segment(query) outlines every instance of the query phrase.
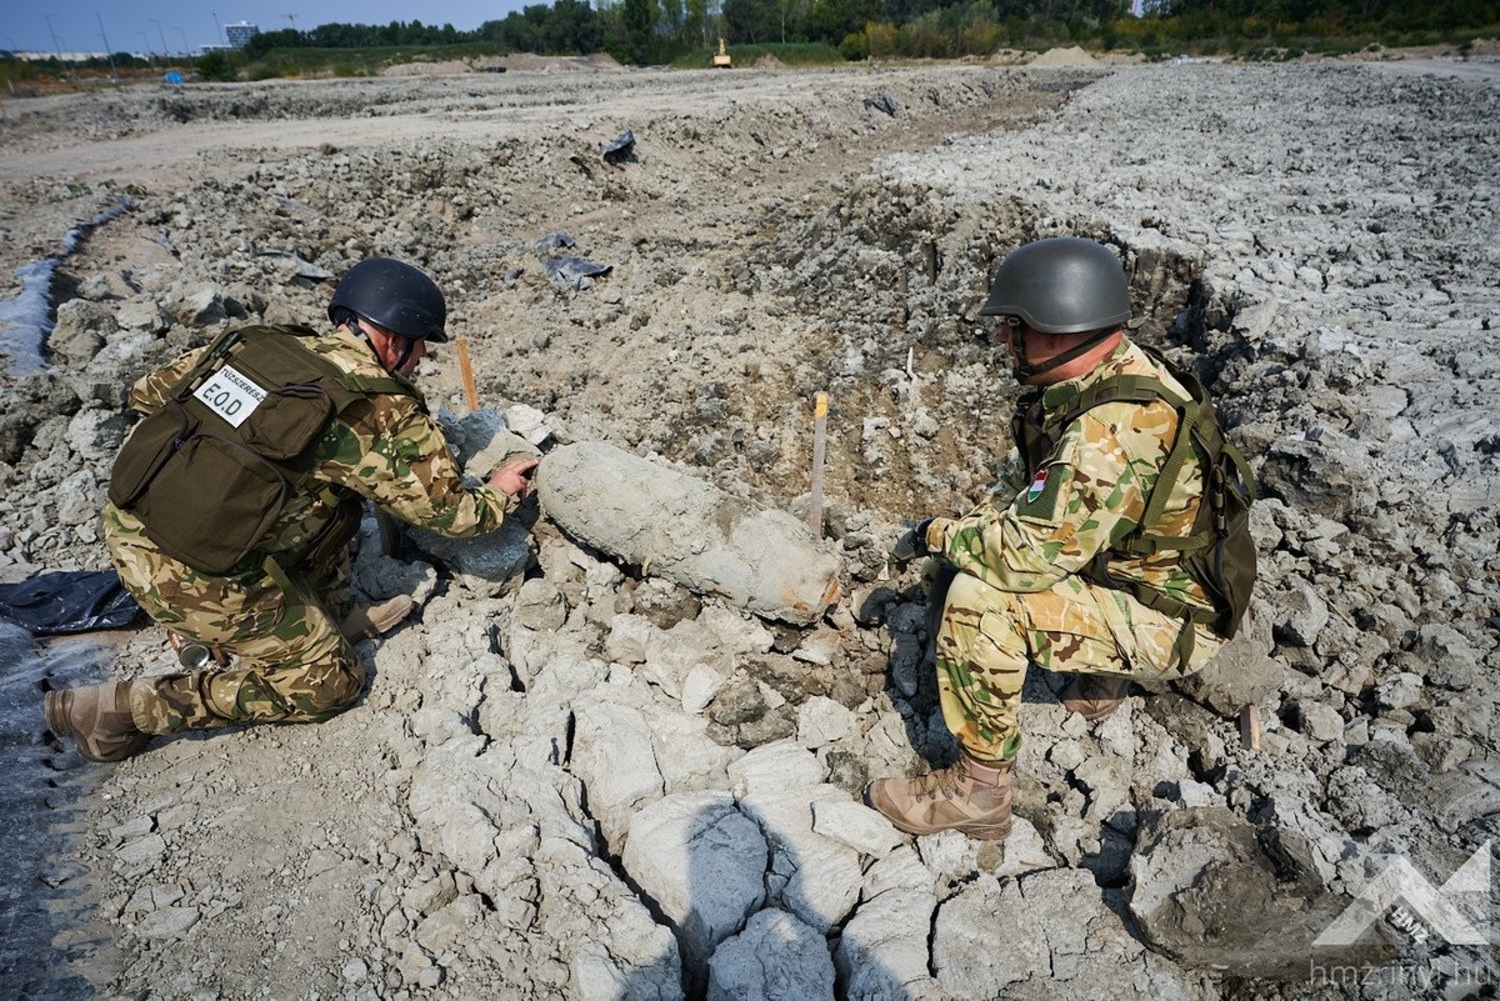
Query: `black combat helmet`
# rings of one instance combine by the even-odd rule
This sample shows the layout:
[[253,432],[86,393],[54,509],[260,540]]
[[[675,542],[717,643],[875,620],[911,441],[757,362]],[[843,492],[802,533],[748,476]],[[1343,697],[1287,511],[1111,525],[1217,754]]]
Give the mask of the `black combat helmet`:
[[361,261],[349,270],[337,286],[328,309],[329,318],[336,324],[342,322],[346,310],[411,340],[445,342],[446,303],[442,292],[432,279],[416,267],[394,259],[377,257]]

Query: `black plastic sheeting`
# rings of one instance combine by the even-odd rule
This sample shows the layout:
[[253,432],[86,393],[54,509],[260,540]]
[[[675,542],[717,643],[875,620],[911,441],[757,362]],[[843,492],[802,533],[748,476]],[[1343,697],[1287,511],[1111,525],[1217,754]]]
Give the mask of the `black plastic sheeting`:
[[864,99],[862,103],[863,109],[878,111],[895,118],[900,113],[900,106],[888,92],[882,91]]
[[612,165],[619,165],[629,162],[635,162],[634,149],[636,141],[632,130],[627,130],[614,140],[602,144],[602,157],[605,162]]
[[534,245],[537,250],[554,253],[561,249],[575,246],[575,240],[567,230],[559,230],[538,240]]
[[540,262],[546,271],[548,280],[558,287],[575,291],[580,291],[591,286],[591,278],[606,274],[612,269],[612,265],[602,265],[579,257],[565,256],[557,258],[543,258]]
[[114,570],[99,571],[52,571],[20,583],[0,585],[0,616],[38,636],[66,634],[125,627],[142,614],[139,606],[121,584]]

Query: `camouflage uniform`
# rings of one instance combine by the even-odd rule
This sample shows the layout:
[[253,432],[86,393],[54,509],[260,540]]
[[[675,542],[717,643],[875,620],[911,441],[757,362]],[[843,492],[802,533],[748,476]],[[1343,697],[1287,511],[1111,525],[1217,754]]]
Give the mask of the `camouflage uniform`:
[[[131,710],[136,726],[148,735],[255,722],[323,720],[350,706],[362,688],[365,670],[337,626],[349,596],[350,574],[348,544],[358,526],[364,497],[404,520],[456,538],[495,530],[516,501],[488,486],[466,487],[441,431],[427,414],[420,396],[370,394],[331,422],[304,460],[310,485],[292,495],[260,551],[274,560],[274,572],[257,556],[225,576],[202,573],[165,554],[147,537],[138,518],[109,504],[103,514],[106,541],[122,581],[152,618],[176,632],[238,657],[235,669],[139,678],[131,688]],[[302,341],[305,347],[347,373],[371,379],[391,378],[365,343],[342,331]],[[196,363],[197,351],[141,379],[133,388],[130,405],[147,414],[165,405],[171,387]]]
[[[1159,400],[1149,404],[1110,402],[1088,411],[1064,429],[1055,450],[1026,470],[1014,454],[991,498],[962,519],[934,519],[927,531],[928,548],[957,570],[947,591],[935,642],[941,704],[946,723],[973,757],[986,762],[1013,757],[1022,739],[1015,715],[1028,662],[1048,670],[1161,678],[1179,677],[1199,670],[1224,642],[1206,626],[1198,626],[1188,664],[1180,662],[1177,643],[1184,622],[1143,606],[1133,596],[1080,579],[1078,572],[1138,526],[1175,436],[1177,418],[1172,406]],[[1030,421],[1068,412],[1070,401],[1089,386],[1120,374],[1150,375],[1186,396],[1179,383],[1125,338],[1091,373],[1050,386],[1022,400]],[[1211,610],[1211,603],[1170,551],[1147,557],[1112,557],[1107,567],[1116,579],[1142,581],[1196,607]],[[1160,532],[1189,535],[1203,487],[1201,470],[1190,462],[1175,486]]]

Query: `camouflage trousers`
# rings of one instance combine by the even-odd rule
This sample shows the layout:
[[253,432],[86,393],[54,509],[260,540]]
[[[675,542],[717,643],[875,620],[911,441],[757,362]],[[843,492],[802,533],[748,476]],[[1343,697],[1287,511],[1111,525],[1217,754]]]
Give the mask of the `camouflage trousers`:
[[1014,757],[1022,736],[1016,717],[1028,664],[1050,671],[1166,679],[1182,677],[1201,669],[1224,642],[1205,627],[1197,627],[1193,652],[1187,665],[1179,662],[1176,647],[1183,623],[1138,603],[1132,596],[1070,576],[1046,592],[1020,593],[997,590],[974,576],[928,565],[926,575],[933,612],[941,601],[941,612],[935,630],[935,655],[941,707],[946,725],[974,758],[987,761]]
[[173,631],[233,655],[239,662],[233,668],[139,678],[131,687],[131,708],[136,726],[147,734],[164,734],[250,723],[323,721],[349,707],[362,691],[366,671],[351,646],[341,635],[337,621],[349,597],[350,569],[347,546],[339,547],[322,564],[285,566],[282,584],[260,567],[227,577],[202,573],[162,553],[144,534],[139,519],[110,505],[103,510],[105,539],[122,583],[153,620]]

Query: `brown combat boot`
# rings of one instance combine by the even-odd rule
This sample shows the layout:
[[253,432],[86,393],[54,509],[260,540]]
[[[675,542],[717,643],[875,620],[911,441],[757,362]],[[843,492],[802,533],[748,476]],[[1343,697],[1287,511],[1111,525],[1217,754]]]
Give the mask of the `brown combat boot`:
[[353,643],[365,638],[374,638],[387,632],[406,618],[414,606],[412,598],[407,595],[398,595],[376,605],[356,607],[340,622],[340,631],[349,642]]
[[979,762],[961,751],[958,760],[949,768],[933,772],[922,778],[909,780],[889,778],[874,781],[865,790],[865,802],[884,815],[901,831],[915,835],[924,835],[954,829],[978,840],[1004,840],[1011,830],[1011,787],[1014,759],[990,763]]
[[44,697],[44,714],[48,728],[57,736],[73,738],[79,756],[94,762],[115,762],[136,754],[149,742],[150,736],[136,728],[130,710],[130,682],[109,683],[46,693]]
[[1129,677],[1114,675],[1075,674],[1060,694],[1060,702],[1070,711],[1082,715],[1088,722],[1094,722],[1109,716],[1123,704],[1131,683]]

